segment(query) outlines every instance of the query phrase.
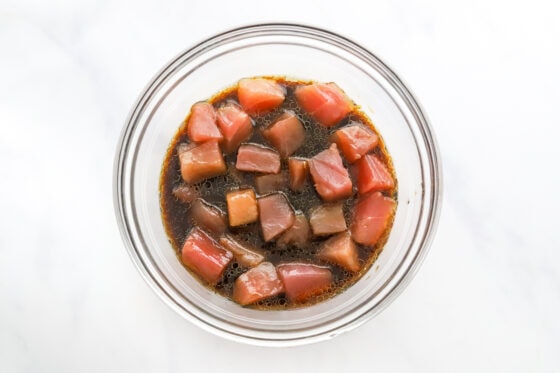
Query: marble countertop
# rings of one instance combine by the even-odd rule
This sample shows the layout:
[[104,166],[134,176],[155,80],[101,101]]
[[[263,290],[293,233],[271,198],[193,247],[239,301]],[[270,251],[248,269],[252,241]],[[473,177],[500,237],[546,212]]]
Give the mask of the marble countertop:
[[[265,368],[267,372],[303,371],[480,372],[560,372],[560,174],[559,169],[560,25],[553,2],[535,1],[528,3],[499,1],[451,2],[375,1],[364,9],[360,2],[285,1],[269,5],[256,1],[205,2],[197,1],[138,1],[4,0],[0,4],[0,230],[0,372],[104,372],[241,371],[249,367]],[[162,65],[182,50],[211,35],[232,27],[266,21],[298,22],[328,28],[361,43],[385,60],[411,87],[427,111],[439,141],[445,180],[443,207],[438,232],[422,268],[401,296],[376,318],[357,329],[329,341],[303,347],[279,349],[254,347],[223,340],[190,324],[165,305],[140,277],[122,244],[113,211],[112,194],[113,155],[123,123],[138,94]]]

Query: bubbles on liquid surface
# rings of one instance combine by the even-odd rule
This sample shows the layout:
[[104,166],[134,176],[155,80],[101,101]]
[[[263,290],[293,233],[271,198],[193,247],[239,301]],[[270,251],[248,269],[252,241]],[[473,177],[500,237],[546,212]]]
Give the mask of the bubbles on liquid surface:
[[[367,122],[360,113],[353,113],[336,126],[327,129],[319,125],[299,107],[293,93],[294,88],[298,83],[286,82],[287,98],[280,108],[253,118],[254,129],[252,137],[248,141],[268,145],[261,133],[262,129],[270,125],[287,110],[294,112],[302,123],[306,131],[306,142],[293,156],[309,158],[329,147],[331,135],[339,128],[353,121]],[[261,235],[259,222],[232,229],[230,233],[239,239],[264,251],[267,260],[276,265],[283,262],[309,262],[321,265],[328,265],[317,261],[314,255],[325,238],[313,238],[308,247],[302,248],[291,246],[284,248],[277,248],[274,242],[265,243]],[[228,154],[225,158],[228,170],[226,174],[199,183],[194,186],[197,193],[208,202],[227,212],[224,195],[232,189],[254,185],[254,175],[238,172],[235,168],[236,154]],[[330,266],[333,272],[334,284],[320,294],[305,302],[292,305],[283,294],[261,301],[250,307],[268,309],[298,308],[324,301],[353,284],[362,274],[363,270],[356,275],[336,266]],[[173,198],[167,198],[162,198],[162,211],[170,239],[180,259],[180,248],[190,228],[191,223],[187,217],[188,207]],[[170,193],[173,187],[182,183],[176,150],[181,142],[189,143],[183,128],[172,142],[172,149],[166,160],[167,165],[162,174],[162,193]],[[286,193],[294,208],[301,211],[309,218],[309,210],[322,202],[309,179],[304,190],[300,194],[287,189]],[[217,292],[227,297],[231,296],[235,280],[248,269],[233,260],[225,270],[221,281],[214,287]],[[375,259],[379,251],[378,247],[366,248],[358,245],[360,265],[369,266]],[[212,103],[217,108],[225,101],[238,100],[235,90],[221,92]],[[344,200],[344,215],[347,222],[351,221],[351,212],[355,197]],[[384,162],[389,159],[384,152],[383,147],[375,148],[376,153]],[[283,168],[286,169],[286,161],[283,159]]]

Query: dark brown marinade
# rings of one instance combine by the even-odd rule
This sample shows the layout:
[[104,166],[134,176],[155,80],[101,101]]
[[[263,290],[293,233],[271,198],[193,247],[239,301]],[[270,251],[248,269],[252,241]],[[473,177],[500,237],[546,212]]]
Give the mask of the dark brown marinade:
[[[247,141],[268,145],[258,129],[266,127],[286,110],[294,112],[303,123],[307,136],[306,141],[292,156],[310,158],[329,147],[331,135],[338,129],[353,122],[358,122],[367,126],[379,136],[379,144],[373,151],[387,166],[396,181],[395,173],[381,136],[367,116],[356,107],[348,116],[335,126],[328,128],[322,127],[299,107],[294,95],[294,90],[298,85],[311,83],[306,81],[289,81],[282,78],[272,77],[286,89],[286,99],[280,107],[266,114],[252,116],[254,127],[253,136]],[[182,125],[170,143],[162,168],[160,183],[160,205],[164,224],[169,240],[181,264],[181,249],[185,239],[192,226],[189,216],[189,206],[175,198],[171,190],[182,182],[176,149],[179,144],[188,142],[185,125]],[[332,287],[324,293],[301,304],[290,304],[282,294],[246,307],[261,309],[283,309],[307,306],[329,298],[341,292],[354,283],[368,270],[379,254],[385,243],[392,224],[392,219],[385,233],[373,248],[358,245],[361,268],[357,273],[351,273],[338,266],[330,265],[334,279]],[[329,237],[313,238],[309,248],[303,249],[292,247],[282,249],[276,248],[274,241],[265,244],[260,233],[259,222],[241,227],[228,229],[231,234],[262,249],[266,254],[265,260],[275,264],[295,261],[329,265],[315,258],[318,246]],[[205,180],[194,185],[198,190],[202,198],[226,211],[225,195],[230,190],[242,187],[254,187],[254,174],[235,170],[236,152],[225,156],[228,172],[224,175]],[[284,190],[295,210],[300,210],[309,218],[308,212],[311,208],[323,203],[312,184],[308,182],[303,192],[293,192],[287,188]],[[231,298],[234,282],[239,275],[248,270],[233,260],[225,270],[222,280],[214,287],[208,286],[223,296]],[[237,101],[236,85],[219,93],[208,101],[216,108],[228,101]],[[343,206],[347,223],[351,223],[351,208],[357,196],[354,179],[354,195],[345,200]],[[395,188],[383,193],[397,201],[397,187],[395,182]],[[282,169],[287,169],[287,161],[282,159]],[[342,156],[345,167],[350,166]]]

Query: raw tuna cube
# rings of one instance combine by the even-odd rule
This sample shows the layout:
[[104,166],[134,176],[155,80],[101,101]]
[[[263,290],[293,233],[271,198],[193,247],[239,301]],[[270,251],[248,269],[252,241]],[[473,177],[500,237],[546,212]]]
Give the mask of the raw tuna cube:
[[336,264],[352,272],[357,272],[360,268],[358,253],[357,249],[351,237],[350,232],[345,231],[330,238],[322,244],[318,253],[318,257],[321,259],[331,263]]
[[288,229],[293,225],[295,218],[294,211],[287,198],[283,193],[273,193],[258,199],[258,205],[260,216],[260,222],[263,236],[265,241],[270,241]]
[[179,158],[182,178],[186,183],[191,184],[226,173],[226,166],[217,141],[210,141],[194,146],[179,148]]
[[352,167],[354,168],[353,172],[356,176],[357,180],[358,193],[363,194],[372,191],[377,191],[390,189],[394,187],[394,181],[389,171],[383,163],[373,154],[368,154],[356,162]]
[[236,239],[232,235],[226,234],[219,239],[219,243],[226,249],[232,252],[237,262],[243,266],[251,268],[256,266],[261,263],[264,259],[264,255],[256,249],[251,247],[248,243],[242,242]]
[[279,278],[274,265],[268,262],[263,262],[256,267],[249,270],[238,277],[235,282],[233,292],[233,299],[241,305],[247,305],[274,296],[283,292],[284,290],[283,283]]
[[182,184],[174,188],[173,189],[172,194],[179,200],[184,203],[190,203],[199,197],[199,193],[197,189],[195,189],[195,187],[189,185],[183,184]]
[[320,196],[327,201],[333,201],[348,197],[352,194],[352,183],[347,170],[343,165],[342,160],[338,151],[336,144],[332,144],[329,148],[314,156],[309,162],[309,169],[314,182],[315,187]]
[[251,119],[247,113],[246,113],[233,103],[229,103],[219,108],[217,112],[218,113],[217,122],[224,138],[221,144],[224,153],[228,154],[234,152],[239,146],[243,142],[249,139],[253,132],[253,127]]
[[281,191],[285,189],[288,183],[288,177],[285,171],[281,171],[280,173],[276,174],[268,174],[260,175],[255,177],[255,183],[256,189],[259,194],[266,194],[274,192]]
[[226,250],[222,247],[200,228],[195,227],[190,232],[183,246],[181,254],[183,263],[191,270],[197,274],[206,281],[211,284],[216,284],[220,279],[224,270],[233,257],[232,253]]
[[239,101],[245,110],[250,113],[258,113],[272,110],[281,104],[285,98],[285,93],[283,88],[276,82],[274,80],[261,78],[246,78],[240,80],[238,86],[238,97]]
[[281,166],[279,154],[273,150],[257,144],[245,144],[239,147],[236,164],[236,168],[241,171],[265,173],[273,173],[275,174],[279,172]]
[[284,285],[285,292],[288,299],[293,302],[301,302],[306,300],[325,291],[331,286],[332,278],[332,274],[329,268],[319,266],[311,264],[301,263],[278,264],[277,269],[278,274]]
[[309,245],[310,235],[310,228],[307,219],[304,214],[300,212],[296,212],[295,219],[293,225],[277,239],[277,247],[284,248],[291,245],[301,248],[305,248]]
[[208,203],[199,197],[192,203],[190,211],[191,217],[195,225],[200,227],[212,233],[219,235],[223,233],[227,229],[226,214],[217,207]]
[[310,224],[314,235],[319,236],[328,235],[345,231],[347,227],[343,212],[342,203],[337,203],[333,204],[326,204],[313,208],[310,212]]
[[289,182],[290,189],[296,192],[301,192],[304,188],[307,180],[307,176],[309,172],[308,160],[300,158],[289,157],[288,162],[288,166],[290,179]]
[[396,203],[392,198],[383,196],[380,192],[374,192],[360,197],[355,204],[353,221],[351,225],[351,235],[355,242],[368,246],[375,245],[388,226],[389,221],[395,209]]
[[375,133],[361,125],[357,124],[353,124],[340,129],[335,132],[332,139],[338,146],[342,153],[349,163],[353,163],[375,148],[378,143],[378,137]]
[[182,153],[183,153],[193,149],[197,146],[197,144],[192,142],[188,142],[190,143],[181,143],[177,145],[177,154],[179,158]]
[[258,220],[258,215],[257,200],[254,191],[251,189],[243,189],[232,191],[227,193],[226,198],[229,220],[229,225],[233,227],[252,223]]
[[275,148],[276,148],[282,157],[288,157],[303,145],[305,141],[305,130],[302,124],[295,114],[291,112],[286,112],[281,116],[271,125],[262,131],[264,138]]
[[334,83],[314,83],[309,85],[299,86],[295,91],[295,95],[298,102],[303,109],[317,120],[321,124],[326,127],[330,127],[336,124],[344,118],[353,109],[353,104],[341,89]]
[[221,141],[223,137],[216,123],[217,117],[216,111],[212,105],[206,102],[197,102],[191,108],[190,116],[187,121],[187,135],[192,142],[204,142],[212,140]]

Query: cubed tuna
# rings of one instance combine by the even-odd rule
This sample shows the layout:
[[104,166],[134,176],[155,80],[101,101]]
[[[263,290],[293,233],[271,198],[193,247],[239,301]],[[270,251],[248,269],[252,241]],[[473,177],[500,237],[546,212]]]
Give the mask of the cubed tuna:
[[390,189],[394,187],[394,181],[387,167],[373,154],[367,154],[359,160],[352,166],[354,175],[356,175],[358,192],[362,194],[372,191],[380,191]]
[[216,123],[217,117],[216,111],[212,105],[207,102],[198,102],[191,107],[191,111],[187,121],[187,135],[192,142],[204,142],[212,140],[221,141],[223,137]]
[[284,292],[284,287],[282,282],[279,278],[274,265],[268,262],[263,262],[256,267],[249,270],[238,277],[235,282],[233,292],[233,299],[238,303],[242,305],[246,305],[254,303],[261,300],[266,299]]
[[289,156],[299,149],[304,144],[306,135],[304,127],[296,115],[291,112],[286,112],[268,127],[262,131],[263,136],[279,153],[284,158]]
[[219,235],[223,233],[227,229],[226,214],[216,206],[208,203],[199,197],[191,205],[190,214],[195,226],[199,226],[209,232]]
[[301,192],[305,187],[307,181],[307,177],[309,173],[309,167],[308,160],[300,158],[290,157],[288,160],[289,177],[290,175],[289,183],[290,189],[296,192]]
[[256,266],[261,263],[264,259],[264,255],[260,251],[255,248],[251,247],[249,243],[243,242],[235,238],[232,235],[226,234],[219,238],[219,243],[226,249],[230,251],[234,256],[237,262],[242,266],[251,268]]
[[275,174],[279,172],[281,167],[280,158],[279,154],[275,151],[269,148],[255,144],[244,144],[239,147],[236,164],[236,168],[241,171],[263,173],[273,173]]
[[275,81],[271,79],[261,78],[244,78],[239,81],[237,93],[239,101],[246,111],[253,114],[269,111],[282,104],[285,98],[285,93],[283,88]]
[[256,195],[252,189],[242,189],[229,192],[226,195],[226,200],[228,211],[229,225],[233,227],[252,223],[258,220],[258,211]]
[[295,218],[294,211],[287,198],[283,193],[273,193],[258,199],[258,205],[260,217],[261,230],[265,241],[270,241],[288,229],[293,225]]
[[321,152],[309,160],[309,168],[314,184],[315,188],[321,197],[326,201],[333,201],[348,197],[352,194],[352,183],[347,170],[344,166],[336,145],[332,144],[329,148]]
[[251,136],[253,132],[253,127],[251,119],[248,114],[232,102],[219,108],[217,112],[217,122],[223,136],[222,147],[224,153],[228,154],[234,152],[242,142],[247,141]]
[[232,253],[226,250],[200,228],[194,227],[190,232],[186,239],[181,252],[182,261],[188,268],[197,274],[206,281],[211,284],[216,284],[221,278],[223,272],[233,257]]
[[375,148],[378,143],[378,136],[371,130],[359,124],[353,124],[337,130],[333,135],[332,139],[338,146],[344,156],[349,163],[353,163]]
[[225,174],[227,169],[217,141],[209,141],[197,145],[180,147],[178,153],[180,163],[182,179],[189,184],[195,183],[206,179]]
[[345,231],[330,238],[323,243],[322,243],[318,253],[317,254],[319,258],[327,262],[338,265],[352,272],[357,272],[360,268],[358,251],[351,237],[350,232]]
[[305,263],[286,263],[277,266],[277,272],[284,286],[286,297],[293,302],[302,302],[325,291],[331,286],[332,280],[332,274],[329,268]]
[[184,184],[182,184],[178,186],[173,188],[172,193],[178,200],[184,203],[190,203],[200,196],[198,195],[200,194],[196,188],[190,185]]
[[295,91],[295,95],[298,102],[303,108],[308,113],[312,116],[322,125],[326,127],[330,127],[335,125],[343,119],[353,109],[353,104],[341,89],[335,83],[314,83],[307,85],[299,86]]
[[345,231],[347,227],[343,212],[342,203],[336,203],[332,204],[324,204],[313,208],[310,212],[310,223],[313,234],[319,236],[329,235]]
[[276,243],[278,247],[283,248],[290,246],[296,246],[294,247],[304,248],[309,245],[310,237],[310,228],[307,219],[304,214],[300,212],[296,212],[294,222],[292,226],[281,235],[278,239]]
[[368,246],[374,246],[387,228],[392,215],[395,209],[396,203],[392,198],[384,196],[379,192],[373,192],[359,197],[354,207],[354,214],[351,226],[351,235],[355,242]]
[[256,189],[259,194],[266,194],[274,192],[282,191],[287,188],[288,181],[288,177],[286,171],[282,171],[277,174],[269,174],[259,175],[255,177],[255,183]]

